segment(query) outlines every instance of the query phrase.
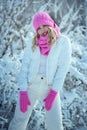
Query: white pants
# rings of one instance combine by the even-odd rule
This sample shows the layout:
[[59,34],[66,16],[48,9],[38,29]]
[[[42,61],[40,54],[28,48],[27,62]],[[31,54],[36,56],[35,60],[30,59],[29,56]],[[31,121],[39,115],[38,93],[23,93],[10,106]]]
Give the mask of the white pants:
[[[31,84],[28,88],[28,92],[29,98],[31,102],[31,104],[28,108],[28,111],[24,113],[23,114],[20,110],[19,99],[17,103],[14,117],[11,122],[9,126],[9,129],[7,130],[26,130],[27,124],[29,119],[34,105],[37,99],[39,99],[43,101],[43,100],[47,95],[50,89],[47,85],[47,82],[45,76],[42,80],[40,76],[37,76],[32,82],[32,86]],[[57,96],[52,108],[50,109],[52,110],[46,111],[46,124],[47,130],[63,130],[62,120],[61,107],[60,101],[60,97],[59,95]]]

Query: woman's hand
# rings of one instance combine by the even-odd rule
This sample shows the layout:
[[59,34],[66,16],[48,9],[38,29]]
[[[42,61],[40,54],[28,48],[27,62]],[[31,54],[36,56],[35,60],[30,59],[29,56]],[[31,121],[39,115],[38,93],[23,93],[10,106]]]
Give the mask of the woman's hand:
[[28,96],[28,92],[26,91],[20,91],[20,111],[24,113],[27,111],[28,107],[28,105],[32,105],[31,104],[30,100]]
[[43,100],[45,104],[45,109],[48,111],[52,108],[53,104],[58,93],[58,92],[55,91],[51,89],[49,93],[45,99]]

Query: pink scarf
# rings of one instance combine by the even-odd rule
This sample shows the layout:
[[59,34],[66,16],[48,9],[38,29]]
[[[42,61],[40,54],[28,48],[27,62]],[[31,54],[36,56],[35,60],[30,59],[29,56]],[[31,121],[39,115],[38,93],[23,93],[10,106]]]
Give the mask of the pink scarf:
[[40,53],[43,55],[48,55],[51,48],[47,43],[48,38],[47,34],[46,36],[40,36],[37,41],[37,45],[38,45],[40,49]]

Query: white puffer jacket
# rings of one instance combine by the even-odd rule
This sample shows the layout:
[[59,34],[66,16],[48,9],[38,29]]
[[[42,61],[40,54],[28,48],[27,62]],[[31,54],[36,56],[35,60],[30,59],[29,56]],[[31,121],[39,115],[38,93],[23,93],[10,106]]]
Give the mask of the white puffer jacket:
[[[71,44],[69,39],[65,36],[61,35],[60,38],[57,39],[55,45],[54,43],[51,49],[47,58],[46,71],[47,82],[48,84],[52,84],[52,88],[57,91],[60,91],[61,87],[62,88],[67,72],[68,72],[71,61]],[[38,45],[33,53],[31,46],[32,46],[32,39],[30,39],[30,40],[26,42],[26,46],[23,59],[22,62],[22,66],[20,72],[18,76],[18,86],[19,86],[21,90],[26,90],[29,83],[31,83],[32,79],[37,75],[39,69],[40,61],[40,53]]]

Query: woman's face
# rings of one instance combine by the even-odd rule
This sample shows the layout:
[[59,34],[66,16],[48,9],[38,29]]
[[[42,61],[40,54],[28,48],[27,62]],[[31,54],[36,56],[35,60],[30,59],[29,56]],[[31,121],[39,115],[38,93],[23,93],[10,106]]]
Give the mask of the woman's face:
[[42,26],[40,26],[37,31],[38,34],[43,36],[47,35],[48,31],[48,26],[44,25]]

